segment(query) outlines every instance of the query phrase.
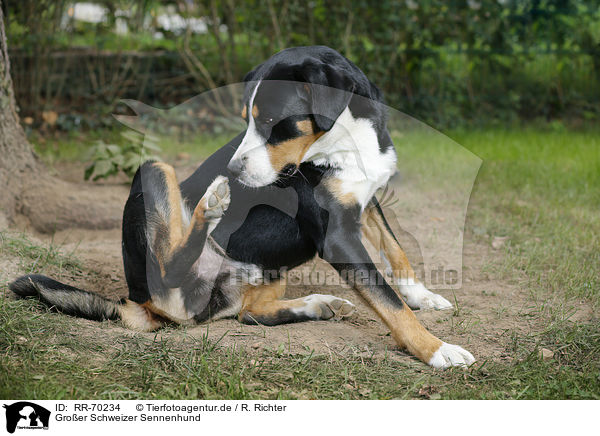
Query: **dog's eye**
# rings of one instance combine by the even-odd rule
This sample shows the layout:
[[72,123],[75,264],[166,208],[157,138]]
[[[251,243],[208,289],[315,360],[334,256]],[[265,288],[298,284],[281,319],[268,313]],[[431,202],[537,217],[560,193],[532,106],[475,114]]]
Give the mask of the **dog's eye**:
[[266,123],[264,124],[272,124],[274,120],[272,119],[274,118],[266,118],[264,122]]

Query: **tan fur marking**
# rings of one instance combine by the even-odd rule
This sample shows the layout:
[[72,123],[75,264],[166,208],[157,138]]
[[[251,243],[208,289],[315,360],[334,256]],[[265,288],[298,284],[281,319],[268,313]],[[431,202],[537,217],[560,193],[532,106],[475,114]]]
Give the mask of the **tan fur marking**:
[[167,200],[169,205],[168,240],[166,245],[157,252],[157,258],[162,276],[166,275],[165,265],[172,258],[176,251],[183,246],[194,231],[200,231],[205,224],[204,213],[207,207],[206,201],[203,197],[194,210],[190,224],[187,229],[184,230],[181,206],[182,202],[182,198],[173,167],[164,163],[155,163],[154,166],[160,169],[165,176],[167,188]]
[[[190,224],[177,245],[171,246],[169,251],[167,261],[175,252],[175,251],[185,245],[186,242],[194,231],[201,231],[205,224],[204,212],[207,208],[206,201],[203,197],[195,208],[191,219]],[[162,269],[161,261],[159,258],[159,264]]]
[[119,311],[123,324],[128,328],[140,331],[153,331],[163,326],[163,322],[161,322],[160,318],[156,317],[145,307],[130,300],[126,300],[125,304],[119,306]]
[[357,200],[355,196],[351,193],[344,193],[342,188],[342,184],[341,180],[334,178],[328,178],[322,182],[328,191],[337,199],[340,204],[347,206],[352,206],[357,204]]
[[297,122],[297,127],[304,135],[275,145],[267,144],[267,149],[272,167],[275,171],[280,172],[287,164],[294,164],[299,166],[304,156],[312,144],[325,133],[323,132],[313,133],[312,122],[308,120]]
[[253,286],[249,285],[245,286],[242,292],[242,308],[239,314],[239,320],[243,318],[244,314],[248,313],[259,316],[275,316],[279,310],[301,307],[306,304],[303,299],[285,300],[281,300],[285,293],[286,286],[284,277],[282,279],[269,284],[258,286]]
[[399,347],[407,349],[412,354],[424,362],[429,363],[434,353],[442,346],[442,341],[426,330],[418,320],[410,308],[403,302],[403,308],[394,310],[389,308],[382,304],[371,304],[390,329],[392,335]]
[[175,247],[180,244],[184,234],[181,206],[182,200],[178,182],[173,167],[167,164],[159,162],[154,164],[154,166],[160,169],[164,174],[168,192],[167,194],[170,211],[169,212],[169,218],[168,231],[170,252]]
[[189,235],[194,229],[199,230],[204,226],[205,222],[204,213],[208,206],[206,203],[207,200],[203,197],[199,202],[194,210],[190,224],[184,240],[185,241]]
[[242,118],[246,119],[247,117],[247,107],[245,104],[244,106],[241,113]]
[[257,106],[255,105],[254,105],[251,112],[254,119],[258,118],[259,114],[259,110]]
[[390,329],[392,336],[399,347],[406,349],[413,355],[428,364],[434,354],[441,346],[443,342],[425,329],[405,302],[399,297],[402,303],[402,308],[394,307],[387,303],[380,300],[372,295],[370,291],[364,288],[359,284],[355,284],[353,287],[367,302],[376,312],[388,327]]
[[163,323],[170,321],[172,321],[182,325],[189,324],[194,324],[188,319],[183,319],[175,317],[171,314],[162,309],[150,300],[141,305],[149,314],[154,319],[159,320]]
[[305,135],[309,135],[314,133],[313,128],[313,124],[311,120],[304,120],[296,122],[296,126],[299,131],[303,132]]
[[369,207],[364,212],[361,218],[362,228],[363,233],[366,237],[376,249],[382,250],[390,262],[394,277],[404,280],[411,279],[416,280],[414,271],[410,264],[406,255],[394,238],[389,232],[377,210],[373,207]]

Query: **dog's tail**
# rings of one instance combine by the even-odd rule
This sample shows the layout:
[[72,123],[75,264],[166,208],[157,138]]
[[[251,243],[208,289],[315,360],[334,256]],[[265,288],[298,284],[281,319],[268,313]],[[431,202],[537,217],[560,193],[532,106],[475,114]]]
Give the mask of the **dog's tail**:
[[64,284],[42,275],[31,274],[23,276],[17,279],[9,285],[9,289],[21,298],[35,297],[45,304],[58,310],[63,313],[88,319],[97,321],[121,319],[121,307],[124,301],[118,302],[112,301],[101,296],[75,287]]

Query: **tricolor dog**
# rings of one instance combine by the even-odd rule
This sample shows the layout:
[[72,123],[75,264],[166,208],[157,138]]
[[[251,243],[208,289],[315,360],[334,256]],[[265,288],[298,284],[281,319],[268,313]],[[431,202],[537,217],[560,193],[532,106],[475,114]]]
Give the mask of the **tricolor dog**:
[[[179,184],[171,167],[163,163],[147,162],[136,173],[123,216],[123,259],[130,297],[117,303],[42,276],[23,276],[9,286],[18,296],[34,296],[64,312],[93,319],[121,319],[124,324],[138,330],[155,330],[167,322],[198,323],[236,315],[241,322],[271,325],[309,320],[324,320],[349,316],[356,308],[350,301],[329,295],[316,294],[285,301],[285,272],[319,255],[378,313],[398,345],[433,367],[468,366],[474,362],[473,356],[461,347],[445,343],[427,331],[417,320],[410,307],[444,309],[452,306],[446,299],[427,290],[418,280],[385,219],[374,193],[386,184],[396,170],[396,151],[386,127],[386,114],[381,93],[354,64],[329,47],[294,47],[278,53],[246,75],[242,114],[248,125],[248,129],[207,159],[188,179]],[[362,237],[381,247],[384,258],[391,267],[399,294],[384,280],[361,241]]]

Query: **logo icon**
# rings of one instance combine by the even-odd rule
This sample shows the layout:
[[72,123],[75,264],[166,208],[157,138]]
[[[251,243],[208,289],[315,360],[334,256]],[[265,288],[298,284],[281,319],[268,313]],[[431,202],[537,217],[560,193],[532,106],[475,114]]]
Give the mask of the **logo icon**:
[[9,433],[14,433],[16,429],[48,429],[49,421],[51,412],[43,407],[31,402],[17,402],[10,405],[2,405],[6,410],[6,428]]

